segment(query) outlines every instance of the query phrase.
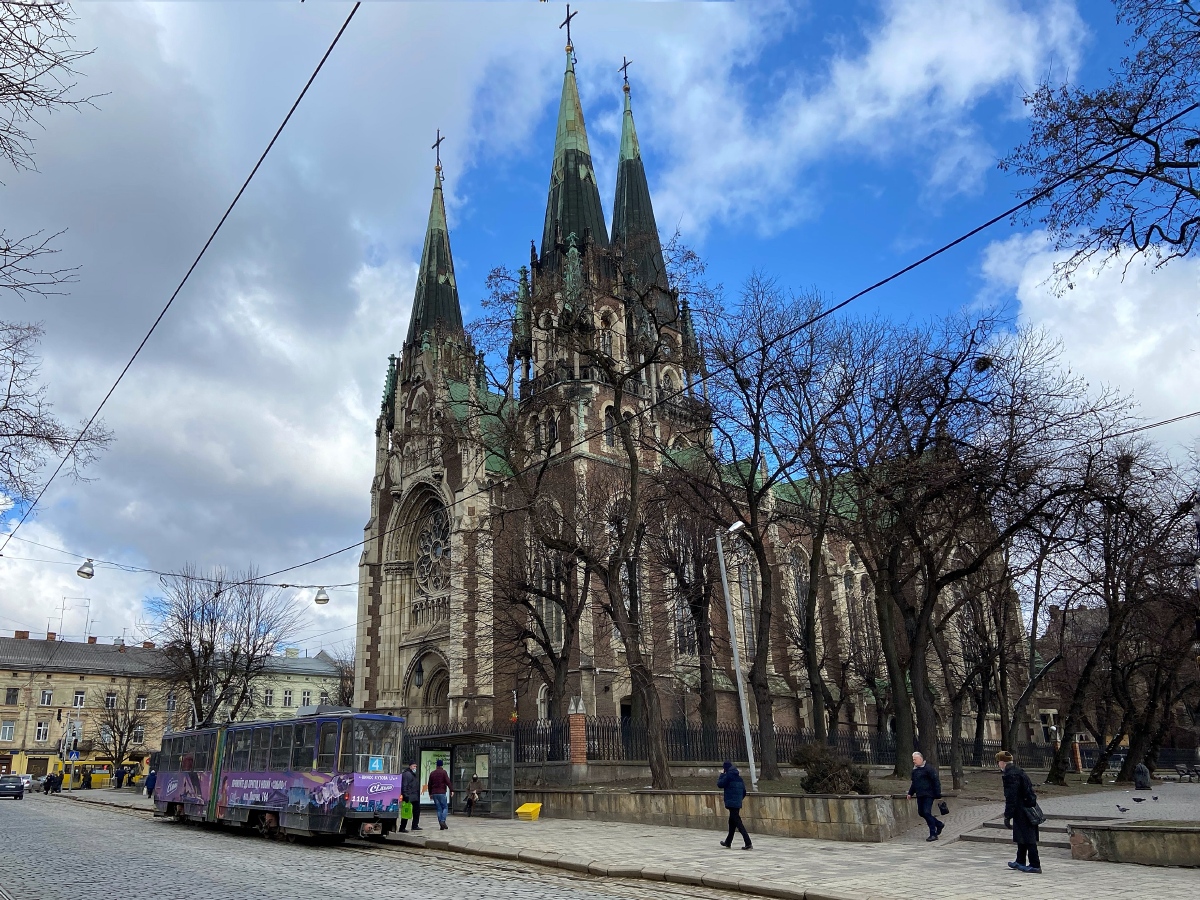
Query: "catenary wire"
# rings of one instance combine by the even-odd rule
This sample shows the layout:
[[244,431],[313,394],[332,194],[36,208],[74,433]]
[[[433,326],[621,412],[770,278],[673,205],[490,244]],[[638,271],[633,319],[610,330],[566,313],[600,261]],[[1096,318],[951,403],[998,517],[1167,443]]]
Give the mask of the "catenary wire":
[[[739,362],[799,333],[854,302],[933,260],[982,232],[1032,206],[1098,164],[1118,155],[1139,141],[1131,140],[1096,159],[1084,167],[1036,191],[1023,200],[911,263],[866,287],[730,361],[719,365],[717,369],[730,369]],[[264,578],[269,578],[317,563],[365,545],[373,538],[367,538],[298,564],[268,573]],[[463,501],[484,495],[493,489],[548,463],[553,455],[541,460],[458,499]],[[664,393],[658,400],[637,409],[636,415],[639,419],[647,412],[684,395],[687,386],[682,386],[671,394]],[[1147,430],[1200,415],[1200,410],[1167,420],[1137,427],[1110,437],[1115,437]],[[1199,102],[1191,105],[1148,130],[1147,137],[1199,108]],[[604,434],[607,427],[585,434],[556,454],[561,456]],[[383,538],[397,530],[418,524],[436,512],[430,510],[381,533],[378,537]],[[693,384],[702,384],[713,376],[711,372],[705,372]]]
[[0,554],[6,548],[13,535],[21,528],[59,474],[67,461],[75,451],[162,321],[242,196],[323,67],[361,5],[360,0],[354,5],[316,67],[242,185],[175,289],[97,407],[73,441],[47,481],[24,511],[14,528],[6,534],[4,542],[0,546]]

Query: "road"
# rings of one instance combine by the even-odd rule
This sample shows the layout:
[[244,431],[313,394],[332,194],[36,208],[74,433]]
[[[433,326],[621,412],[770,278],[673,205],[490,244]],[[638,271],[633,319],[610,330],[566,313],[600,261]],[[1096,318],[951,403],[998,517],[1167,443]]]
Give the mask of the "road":
[[425,900],[540,900],[549,896],[566,900],[645,900],[684,897],[727,898],[731,895],[705,889],[614,879],[603,879],[472,857],[439,858],[434,853],[409,849],[376,849],[289,844],[230,832],[155,820],[147,813],[120,810],[29,794],[22,802],[0,799],[0,896],[20,900],[79,900],[93,896],[113,900],[144,900],[148,897],[191,900],[265,900],[304,898],[327,900],[418,898]]

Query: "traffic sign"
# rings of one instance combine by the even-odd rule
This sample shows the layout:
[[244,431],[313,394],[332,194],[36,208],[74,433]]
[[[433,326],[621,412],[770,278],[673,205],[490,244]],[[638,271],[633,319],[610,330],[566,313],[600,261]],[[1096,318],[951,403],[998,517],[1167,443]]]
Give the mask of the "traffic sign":
[[79,751],[74,750],[69,753],[69,761],[77,761],[79,758]]

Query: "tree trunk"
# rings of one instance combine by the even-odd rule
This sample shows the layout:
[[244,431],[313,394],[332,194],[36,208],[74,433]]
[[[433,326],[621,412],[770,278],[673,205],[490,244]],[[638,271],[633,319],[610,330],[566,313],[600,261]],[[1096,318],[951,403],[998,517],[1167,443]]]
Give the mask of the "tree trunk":
[[641,706],[644,711],[646,727],[648,760],[651,773],[652,788],[659,790],[669,790],[674,788],[673,778],[670,768],[665,729],[660,700],[652,673],[640,660],[635,664],[630,664],[630,672],[634,696],[641,699]]
[[951,731],[951,758],[950,763],[954,789],[961,790],[964,786],[961,730],[962,729],[964,696],[961,691],[952,702]]
[[[1033,675],[1018,699],[1013,711],[1013,717],[1007,728],[1001,730],[1004,749],[1013,750],[1018,742],[1017,730],[1024,715],[1024,710],[1028,702],[1051,669],[1062,660],[1063,656],[1059,653],[1046,663]],[[1065,731],[1060,736],[1065,741]]]
[[757,709],[760,740],[760,777],[764,780],[778,780],[781,776],[778,761],[774,728],[773,705],[768,677],[772,635],[771,624],[775,601],[775,579],[762,542],[755,540],[753,547],[758,567],[761,590],[758,614],[758,620],[754,625],[756,633],[755,657],[749,675]]
[[972,764],[977,767],[983,765],[983,747],[986,735],[986,721],[989,704],[989,688],[991,677],[990,671],[984,671],[980,676],[980,682],[979,702],[975,717],[975,726],[972,757]]
[[699,667],[699,713],[702,731],[703,755],[705,759],[713,761],[718,760],[717,739],[717,701],[713,665],[713,645],[711,629],[707,613],[697,618],[697,648]]
[[1121,728],[1116,731],[1111,740],[1101,746],[1098,753],[1097,759],[1087,779],[1087,783],[1097,785],[1103,785],[1103,776],[1108,768],[1108,761],[1112,753],[1124,738],[1126,730],[1123,723]]
[[914,725],[907,683],[896,644],[895,621],[893,614],[895,606],[888,586],[877,586],[874,593],[877,616],[880,626],[880,640],[891,688],[893,711],[896,727],[895,736],[896,758],[893,775],[903,779],[909,772],[911,755],[915,748]]
[[825,687],[821,670],[817,636],[818,599],[822,585],[826,582],[823,549],[825,527],[823,520],[818,522],[814,534],[808,572],[809,584],[803,635],[805,665],[812,705],[811,715],[815,740],[824,744],[829,734],[826,726]]

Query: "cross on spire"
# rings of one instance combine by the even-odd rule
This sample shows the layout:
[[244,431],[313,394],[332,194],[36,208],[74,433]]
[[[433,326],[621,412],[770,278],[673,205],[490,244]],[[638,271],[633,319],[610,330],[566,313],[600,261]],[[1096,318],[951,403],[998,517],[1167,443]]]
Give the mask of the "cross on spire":
[[563,23],[560,24],[560,30],[565,27],[567,35],[567,47],[572,48],[572,43],[570,29],[571,20],[578,15],[578,10],[574,13],[571,12],[569,3],[566,6],[566,17]]
[[441,170],[440,155],[440,145],[445,139],[440,133],[440,129],[438,129],[436,135],[435,143],[430,148],[434,149],[436,154],[436,169],[439,173]]
[[627,71],[632,62],[623,56],[623,65],[618,70],[622,72],[625,86],[628,86],[629,82]]

